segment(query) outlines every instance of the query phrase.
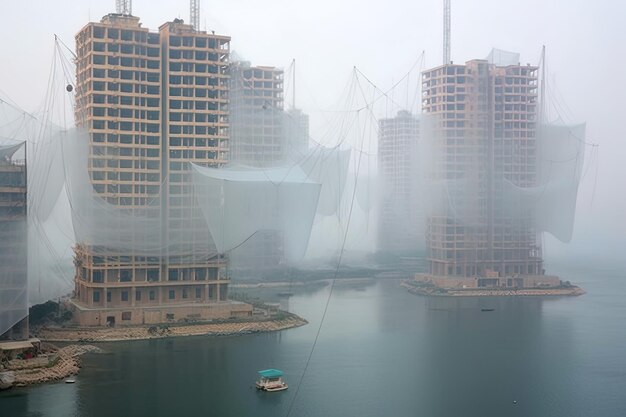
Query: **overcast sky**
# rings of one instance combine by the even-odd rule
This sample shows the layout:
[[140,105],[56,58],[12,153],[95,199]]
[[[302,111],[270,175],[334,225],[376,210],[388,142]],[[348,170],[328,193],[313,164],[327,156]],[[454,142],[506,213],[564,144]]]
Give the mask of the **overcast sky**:
[[[519,52],[523,63],[538,64],[542,45],[546,45],[549,82],[570,109],[562,115],[566,122],[587,122],[587,140],[600,145],[597,184],[594,166],[585,178],[579,204],[577,229],[569,250],[608,250],[611,243],[615,254],[626,252],[626,149],[622,125],[625,111],[626,37],[626,4],[617,1],[547,0],[452,0],[452,58],[456,62],[485,57],[492,47]],[[314,136],[323,130],[324,111],[339,110],[337,105],[355,66],[382,88],[388,88],[408,71],[424,50],[426,67],[440,65],[442,55],[442,0],[382,1],[330,0],[201,0],[201,27],[232,37],[231,49],[254,64],[288,68],[293,57],[297,63],[298,104],[311,114]],[[43,101],[53,53],[55,33],[73,49],[73,35],[90,20],[95,21],[115,9],[115,0],[2,0],[0,91],[27,110],[37,109]],[[139,16],[144,26],[154,30],[161,24],[174,18],[189,19],[189,0],[134,0],[133,14]],[[555,251],[563,248],[559,245],[552,245]]]

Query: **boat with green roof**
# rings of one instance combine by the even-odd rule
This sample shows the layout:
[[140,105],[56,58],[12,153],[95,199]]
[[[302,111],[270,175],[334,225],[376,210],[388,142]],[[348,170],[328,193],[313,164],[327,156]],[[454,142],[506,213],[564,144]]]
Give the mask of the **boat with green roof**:
[[272,392],[286,390],[289,386],[282,380],[283,372],[277,369],[268,369],[264,370],[258,371],[260,378],[256,383],[256,388],[263,391]]

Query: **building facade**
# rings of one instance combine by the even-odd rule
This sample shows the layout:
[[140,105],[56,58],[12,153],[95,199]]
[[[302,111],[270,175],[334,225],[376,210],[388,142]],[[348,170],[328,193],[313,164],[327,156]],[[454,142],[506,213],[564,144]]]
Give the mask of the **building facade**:
[[206,318],[236,314],[248,314],[247,307],[230,303],[232,308],[226,307],[229,281],[225,273],[226,260],[207,244],[208,228],[198,227],[199,210],[194,204],[189,162],[217,168],[228,161],[228,68],[230,37],[195,30],[179,19],[163,24],[157,33],[141,26],[138,17],[110,13],[100,21],[87,24],[76,36],[77,73],[75,118],[78,126],[86,129],[89,135],[89,173],[94,192],[112,207],[144,217],[160,219],[160,244],[145,242],[147,246],[160,246],[160,251],[136,253],[78,242],[75,249],[76,278],[74,306],[78,323],[86,325],[157,323],[188,318]]
[[413,253],[424,246],[423,240],[424,232],[423,212],[420,206],[420,200],[418,183],[419,177],[418,145],[420,134],[420,120],[414,115],[406,111],[400,111],[396,117],[379,120],[378,141],[378,163],[380,187],[380,209],[379,214],[377,251],[382,252],[404,254]]
[[20,145],[0,147],[0,340],[11,339],[28,339],[29,335],[28,315],[27,272],[27,169],[25,156],[17,158],[14,155],[25,151],[25,143]]
[[528,188],[537,185],[537,145],[536,141],[538,108],[537,67],[517,65],[497,66],[485,60],[472,60],[463,65],[448,64],[423,72],[423,112],[432,118],[433,130],[430,178],[440,191],[439,200],[427,221],[427,249],[431,275],[439,277],[479,277],[478,286],[500,285],[510,281],[501,278],[524,275],[543,275],[543,270],[540,237],[535,229],[531,210],[516,210],[507,199],[506,187]]
[[189,254],[216,252],[214,247],[205,246],[209,231],[202,221],[202,214],[195,202],[189,162],[204,166],[217,167],[223,166],[228,160],[229,144],[229,75],[228,70],[230,46],[230,37],[197,31],[180,19],[163,24],[159,29],[162,56],[162,103],[163,107],[162,128],[164,141],[163,170],[167,176],[167,197],[164,201],[167,218],[168,263],[168,281],[207,280],[214,282],[205,295],[208,300],[227,300],[227,282],[220,282],[220,278],[225,278],[225,262],[218,256],[210,262],[198,262],[198,257]]

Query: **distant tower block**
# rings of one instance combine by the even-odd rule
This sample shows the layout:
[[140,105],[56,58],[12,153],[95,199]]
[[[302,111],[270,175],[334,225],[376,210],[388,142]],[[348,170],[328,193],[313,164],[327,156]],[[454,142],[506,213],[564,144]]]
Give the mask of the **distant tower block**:
[[451,0],[444,0],[444,7],[443,38],[443,64],[446,65],[450,64],[451,58],[450,33],[451,35]]
[[200,0],[190,0],[190,23],[194,30],[199,30],[200,12]]
[[286,155],[286,149],[284,131],[284,73],[282,69],[268,66],[251,66],[249,62],[233,62],[230,66],[230,106],[231,162],[257,167],[273,166],[281,163]]
[[409,254],[414,253],[423,247],[424,224],[416,180],[418,176],[418,143],[420,136],[420,119],[407,111],[400,111],[397,116],[380,120],[378,132],[378,167],[381,184],[385,192],[381,194],[380,201],[377,249],[381,252],[401,254]]
[[128,16],[132,15],[132,0],[116,0],[116,13],[119,14],[124,15],[128,15]]

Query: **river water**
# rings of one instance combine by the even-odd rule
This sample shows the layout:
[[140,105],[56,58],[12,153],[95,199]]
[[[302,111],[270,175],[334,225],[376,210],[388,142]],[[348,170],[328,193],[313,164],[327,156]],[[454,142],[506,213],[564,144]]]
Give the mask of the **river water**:
[[[585,266],[558,266],[550,271],[582,285],[588,294],[573,298],[427,298],[410,295],[393,280],[351,283],[337,281],[316,346],[306,372],[302,375],[328,298],[329,287],[297,291],[291,299],[281,301],[284,307],[310,320],[310,325],[277,333],[229,337],[198,337],[104,344],[105,353],[84,356],[84,366],[75,385],[59,383],[0,392],[0,416],[286,416],[291,406],[291,416],[469,416],[564,416],[626,416],[626,268],[596,268]],[[253,387],[257,370],[272,367],[284,370],[290,390],[276,393],[257,392]]]

